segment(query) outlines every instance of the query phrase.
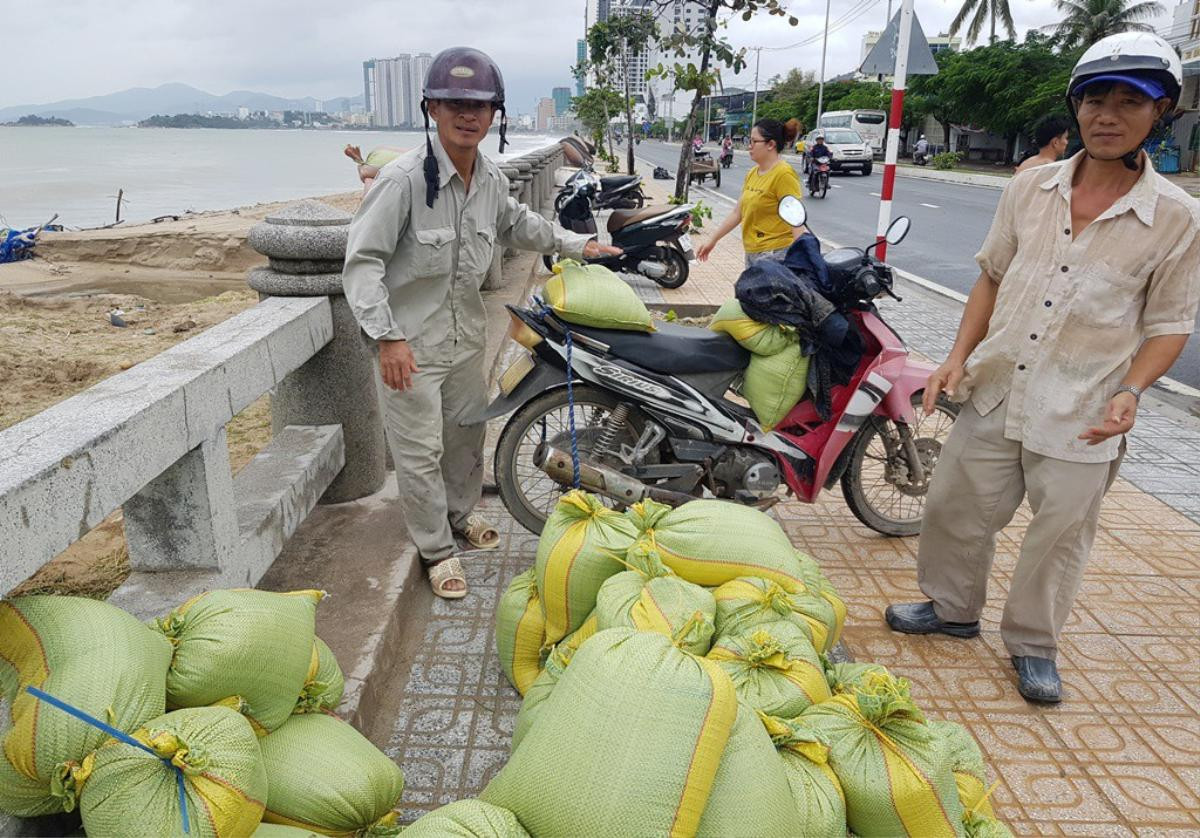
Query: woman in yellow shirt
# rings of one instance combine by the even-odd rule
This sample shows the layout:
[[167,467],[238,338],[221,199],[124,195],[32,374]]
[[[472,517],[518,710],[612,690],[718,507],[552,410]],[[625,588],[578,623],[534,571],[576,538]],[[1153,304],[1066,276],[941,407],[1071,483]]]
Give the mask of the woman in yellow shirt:
[[764,119],[755,124],[751,132],[749,155],[756,165],[746,176],[741,197],[733,211],[697,249],[697,257],[704,262],[720,239],[741,223],[747,268],[757,259],[768,258],[782,260],[792,242],[806,231],[806,227],[791,227],[778,216],[778,206],[781,200],[790,195],[802,199],[803,191],[800,180],[792,166],[780,157],[780,151],[795,139],[795,128],[776,120]]

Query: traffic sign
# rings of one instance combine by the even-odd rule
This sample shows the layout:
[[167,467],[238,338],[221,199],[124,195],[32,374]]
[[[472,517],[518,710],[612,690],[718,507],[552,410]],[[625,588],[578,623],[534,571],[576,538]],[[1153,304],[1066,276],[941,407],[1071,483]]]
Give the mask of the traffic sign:
[[[892,75],[896,66],[901,12],[898,11],[860,67],[858,71],[867,76]],[[908,75],[937,75],[938,68],[932,52],[914,11],[912,21],[911,38],[909,44],[907,71]]]

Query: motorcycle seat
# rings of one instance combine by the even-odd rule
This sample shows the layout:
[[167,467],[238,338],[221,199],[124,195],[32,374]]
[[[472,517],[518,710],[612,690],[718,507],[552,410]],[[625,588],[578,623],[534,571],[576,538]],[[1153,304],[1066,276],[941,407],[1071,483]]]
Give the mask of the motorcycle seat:
[[640,181],[640,176],[636,175],[619,175],[615,176],[607,176],[601,177],[601,191],[609,191],[618,188],[630,183]]
[[642,209],[624,210],[613,210],[607,222],[607,229],[608,233],[614,233],[625,227],[662,214],[666,211],[663,207],[651,207]]
[[651,333],[603,329],[565,324],[571,330],[606,344],[613,355],[649,370],[665,374],[680,375],[741,370],[749,366],[750,354],[728,335],[697,327],[692,327],[666,322],[656,323],[656,331]]

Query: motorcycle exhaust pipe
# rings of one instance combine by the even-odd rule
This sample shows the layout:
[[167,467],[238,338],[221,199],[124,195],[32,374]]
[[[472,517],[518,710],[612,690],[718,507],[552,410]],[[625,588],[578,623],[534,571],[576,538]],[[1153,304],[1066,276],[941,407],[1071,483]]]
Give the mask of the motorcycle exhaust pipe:
[[651,279],[659,279],[666,275],[667,271],[667,267],[663,264],[658,262],[647,260],[641,260],[637,266],[637,272]]
[[[647,498],[673,506],[678,506],[695,499],[691,495],[655,487],[613,469],[581,460],[579,464],[581,489],[607,497],[626,505],[631,505]],[[571,454],[542,443],[534,452],[535,465],[558,483],[568,486],[572,485],[574,479]]]

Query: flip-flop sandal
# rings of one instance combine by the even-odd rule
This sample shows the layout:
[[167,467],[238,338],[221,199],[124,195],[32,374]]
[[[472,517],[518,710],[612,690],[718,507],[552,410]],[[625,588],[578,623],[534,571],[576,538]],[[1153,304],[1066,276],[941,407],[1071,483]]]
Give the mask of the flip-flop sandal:
[[[427,568],[427,574],[434,594],[445,599],[461,599],[467,595],[466,581],[460,559],[456,556],[444,560]],[[447,590],[445,586],[449,582],[456,580],[461,581],[465,587],[460,590]]]
[[496,528],[480,515],[473,513],[467,517],[464,527],[456,531],[477,550],[492,550],[498,548],[500,544],[500,535]]

